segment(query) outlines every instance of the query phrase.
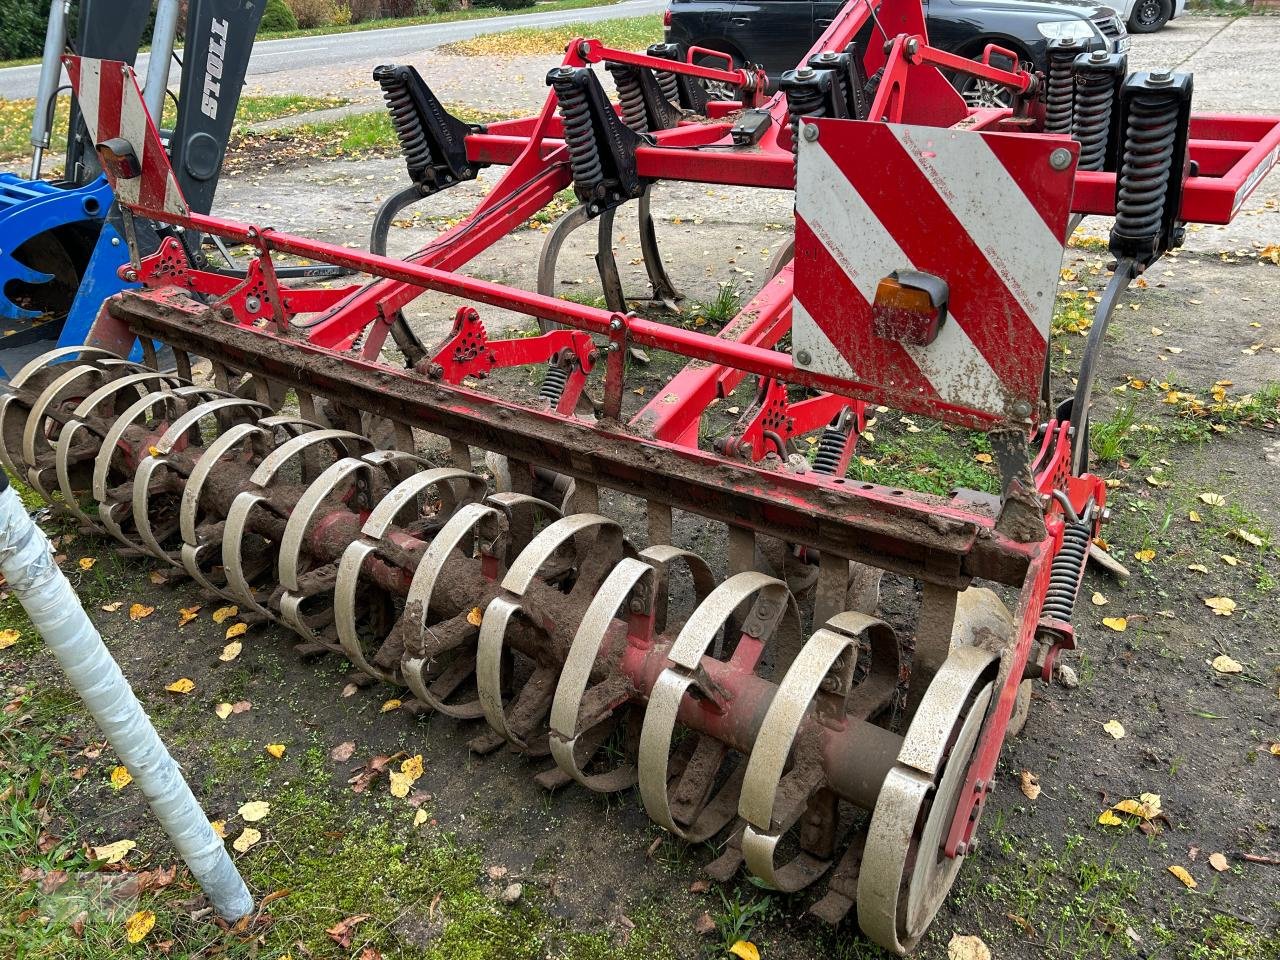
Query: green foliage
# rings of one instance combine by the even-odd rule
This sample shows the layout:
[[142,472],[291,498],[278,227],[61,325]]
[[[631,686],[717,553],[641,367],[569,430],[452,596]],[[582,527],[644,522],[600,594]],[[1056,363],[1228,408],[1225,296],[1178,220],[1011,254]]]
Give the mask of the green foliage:
[[33,58],[41,56],[50,4],[50,0],[0,0],[0,60]]
[[291,9],[285,4],[284,0],[267,0],[259,31],[271,33],[296,30],[300,27],[298,21]]

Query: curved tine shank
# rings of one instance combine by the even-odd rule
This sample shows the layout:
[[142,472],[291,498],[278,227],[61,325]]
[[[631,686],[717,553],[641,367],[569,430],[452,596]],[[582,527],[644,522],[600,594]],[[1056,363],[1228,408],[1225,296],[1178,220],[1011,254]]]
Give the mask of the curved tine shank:
[[549,747],[557,766],[578,783],[596,792],[614,792],[631,786],[636,780],[636,766],[628,762],[608,772],[588,776],[581,771],[576,754],[580,733],[578,729],[581,703],[586,693],[591,673],[612,622],[645,579],[650,579],[650,596],[653,592],[654,568],[641,560],[624,558],[612,571],[588,607],[576,633],[563,667],[551,709]]
[[[419,635],[426,633],[431,600],[441,572],[453,553],[467,541],[466,556],[471,556],[476,527],[487,519],[500,520],[505,516],[503,512],[485,503],[471,503],[463,506],[450,518],[432,540],[414,574],[406,600],[404,617],[418,616],[417,628]],[[402,677],[418,700],[445,715],[460,719],[475,719],[483,715],[484,711],[479,699],[459,704],[449,704],[433,694],[427,686],[422,673],[427,661],[422,657],[405,656],[401,666]]]
[[134,481],[132,510],[136,530],[147,552],[156,558],[182,569],[181,561],[174,552],[165,550],[153,530],[151,520],[150,487],[153,474],[162,465],[167,464],[167,457],[182,438],[204,418],[236,408],[243,408],[248,415],[256,409],[268,410],[264,405],[224,395],[194,407],[177,418],[154,445],[150,454],[139,464]]
[[461,481],[467,483],[473,504],[483,498],[488,486],[482,477],[456,468],[436,468],[423,471],[402,481],[383,498],[370,514],[361,531],[361,538],[348,545],[341,558],[336,579],[334,603],[335,624],[340,644],[344,653],[358,669],[387,682],[400,682],[399,672],[385,670],[369,662],[365,656],[357,630],[356,605],[361,569],[367,557],[376,550],[378,542],[405,508],[413,504],[419,496],[435,488],[450,499],[454,496],[452,483]]
[[662,303],[668,310],[679,313],[678,303],[685,298],[676,290],[663,262],[656,235],[655,222],[652,216],[650,206],[651,195],[653,187],[649,185],[640,196],[638,218],[642,256],[648,277],[651,282],[654,300]]
[[[639,753],[639,786],[644,809],[656,823],[683,839],[705,839],[711,824],[701,822],[707,811],[721,807],[716,800],[710,801],[688,829],[678,826],[672,812],[668,787],[670,756],[679,706],[689,688],[695,681],[695,671],[727,621],[739,606],[757,594],[768,592],[778,597],[790,595],[784,582],[757,572],[748,571],[733,576],[720,585],[695,610],[683,627],[667,655],[671,665],[665,668],[651,690],[641,730]],[[736,788],[737,784],[732,781],[721,790]],[[725,823],[719,823],[711,833],[717,832]]]
[[786,265],[794,259],[795,240],[793,235],[776,250],[767,267],[766,274],[770,279],[777,276]]
[[547,562],[559,549],[578,535],[591,530],[622,529],[616,521],[596,514],[574,514],[556,521],[544,530],[517,556],[501,583],[502,589],[511,597],[495,597],[484,612],[478,640],[476,673],[479,698],[489,725],[505,739],[521,748],[527,747],[524,740],[509,728],[502,696],[502,660],[506,630],[512,617],[522,607],[518,601]]
[[[546,236],[539,256],[537,276],[537,293],[547,296],[555,296],[555,278],[557,262],[564,243],[570,234],[590,221],[592,217],[586,205],[579,205],[561,217],[553,226]],[[560,325],[539,319],[539,325],[543,333]]]
[[858,921],[864,933],[883,947],[901,954],[911,949],[909,932],[899,930],[899,904],[921,812],[933,791],[946,749],[973,693],[998,662],[996,655],[972,646],[953,650],[928,687],[911,723],[898,756],[898,763],[885,779],[869,824],[862,868],[858,880]]
[[600,213],[597,238],[597,251],[595,259],[598,273],[601,279],[606,306],[614,312],[624,313],[628,310],[613,248],[613,236],[616,208],[610,208]]

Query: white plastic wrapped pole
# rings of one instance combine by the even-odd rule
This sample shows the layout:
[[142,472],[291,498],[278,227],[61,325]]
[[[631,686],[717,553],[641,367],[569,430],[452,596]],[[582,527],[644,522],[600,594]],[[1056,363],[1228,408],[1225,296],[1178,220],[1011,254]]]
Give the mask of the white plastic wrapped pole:
[[158,820],[220,916],[232,922],[252,912],[254,902],[243,880],[182,775],[64,575],[52,559],[49,541],[24,510],[4,471],[0,469],[0,570],[70,681],[148,801]]

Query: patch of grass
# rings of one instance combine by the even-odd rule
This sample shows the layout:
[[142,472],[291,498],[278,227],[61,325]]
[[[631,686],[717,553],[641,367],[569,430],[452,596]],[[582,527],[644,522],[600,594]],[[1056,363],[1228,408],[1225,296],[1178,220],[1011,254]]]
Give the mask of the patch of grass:
[[684,322],[686,326],[700,327],[709,326],[714,330],[718,330],[731,321],[741,310],[743,294],[736,281],[730,280],[719,284],[716,294],[709,302],[696,302],[690,311],[689,319]]
[[[237,123],[245,124],[286,117],[315,110],[327,109],[343,105],[349,101],[328,97],[312,97],[296,95],[246,95],[241,98],[236,115]],[[29,156],[32,150],[29,140],[34,113],[34,99],[0,100],[0,162]],[[48,155],[51,160],[65,150],[69,97],[59,97],[55,114],[55,124]],[[165,124],[174,123],[174,109],[172,101],[166,100],[165,111]]]
[[1248,16],[1254,12],[1252,5],[1236,0],[1188,0],[1186,8],[1187,12],[1193,14],[1237,17]]
[[991,455],[986,435],[980,432],[948,427],[940,423],[924,420],[920,426],[908,417],[898,421],[906,429],[900,430],[897,424],[876,425],[869,433],[875,438],[871,442],[864,434],[850,464],[849,477],[863,482],[944,495],[959,487],[998,494],[1001,484],[993,465],[987,461]]
[[1116,462],[1125,453],[1130,433],[1136,422],[1135,407],[1132,402],[1119,407],[1105,420],[1089,424],[1088,435],[1090,448],[1095,456],[1104,463]]
[[727,951],[740,940],[751,940],[754,930],[766,920],[772,909],[772,897],[763,894],[755,895],[744,899],[742,889],[735,890],[732,900],[722,888],[717,888],[723,908],[712,915],[723,948]]
[[641,50],[662,39],[663,31],[660,15],[611,19],[584,24],[573,24],[544,28],[519,28],[460,41],[440,47],[439,52],[461,56],[531,56],[561,54],[570,42],[584,36],[601,40],[605,45],[628,50]]

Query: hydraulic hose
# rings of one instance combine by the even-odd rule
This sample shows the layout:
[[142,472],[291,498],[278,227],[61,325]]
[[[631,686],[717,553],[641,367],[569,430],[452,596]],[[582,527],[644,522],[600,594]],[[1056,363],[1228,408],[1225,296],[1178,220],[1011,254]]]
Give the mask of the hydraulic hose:
[[164,829],[220,916],[232,922],[252,912],[254,904],[252,896],[196,798],[62,572],[53,561],[49,541],[26,512],[4,472],[0,470],[0,571],[112,746],[137,783]]

